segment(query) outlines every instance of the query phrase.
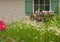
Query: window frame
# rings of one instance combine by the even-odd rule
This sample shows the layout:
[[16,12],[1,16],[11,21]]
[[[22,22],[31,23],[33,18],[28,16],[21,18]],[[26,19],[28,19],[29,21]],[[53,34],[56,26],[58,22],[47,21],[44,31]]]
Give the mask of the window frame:
[[[51,0],[49,0],[50,2],[49,9],[51,12]],[[34,0],[33,1],[33,13],[34,11]],[[45,4],[43,5],[45,6]],[[45,7],[43,8],[45,9]],[[44,0],[44,1],[45,1],[46,0]]]

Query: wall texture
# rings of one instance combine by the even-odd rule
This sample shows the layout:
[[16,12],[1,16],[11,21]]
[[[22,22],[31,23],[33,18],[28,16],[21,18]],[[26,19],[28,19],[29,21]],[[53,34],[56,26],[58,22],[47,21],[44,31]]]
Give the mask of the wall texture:
[[19,19],[25,16],[25,1],[23,0],[0,0],[0,19],[2,19],[6,22],[10,22],[11,20],[19,18],[17,19]]

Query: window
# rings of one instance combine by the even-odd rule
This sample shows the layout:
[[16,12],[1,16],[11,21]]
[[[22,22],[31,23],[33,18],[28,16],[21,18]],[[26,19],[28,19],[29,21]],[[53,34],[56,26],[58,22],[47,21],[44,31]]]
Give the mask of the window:
[[34,13],[36,11],[40,11],[41,13],[42,10],[49,11],[50,9],[50,0],[34,0]]

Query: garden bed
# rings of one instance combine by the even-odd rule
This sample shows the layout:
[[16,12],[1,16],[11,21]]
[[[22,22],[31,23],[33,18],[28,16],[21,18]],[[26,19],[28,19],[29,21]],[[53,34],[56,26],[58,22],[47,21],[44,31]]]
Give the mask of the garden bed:
[[[44,25],[40,25],[40,23],[38,26],[36,22],[31,22],[33,21],[29,22],[25,21],[27,20],[19,21],[14,21],[10,24],[8,24],[6,29],[2,31],[0,31],[0,42],[60,42],[60,17],[58,16],[57,16],[52,19],[54,20],[50,20],[44,23],[42,24]],[[56,17],[57,17],[57,18],[56,19]]]

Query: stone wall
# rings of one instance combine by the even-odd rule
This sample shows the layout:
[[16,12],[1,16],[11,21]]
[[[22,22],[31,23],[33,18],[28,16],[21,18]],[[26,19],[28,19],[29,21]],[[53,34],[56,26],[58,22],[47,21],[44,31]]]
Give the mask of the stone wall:
[[0,0],[0,19],[2,19],[6,22],[10,22],[11,20],[19,18],[17,19],[19,19],[25,16],[25,0]]

